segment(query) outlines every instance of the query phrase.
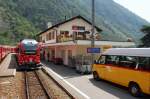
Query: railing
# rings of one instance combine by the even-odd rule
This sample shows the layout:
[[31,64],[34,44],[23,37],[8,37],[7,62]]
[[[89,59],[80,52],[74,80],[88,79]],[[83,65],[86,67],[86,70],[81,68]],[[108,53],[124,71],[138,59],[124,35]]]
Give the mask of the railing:
[[0,44],[0,62],[3,60],[6,55],[10,53],[15,52],[15,48],[13,47],[5,46],[1,46]]
[[58,35],[57,38],[57,43],[65,42],[70,41],[74,40],[72,39],[74,38],[70,35],[71,36]]
[[[83,34],[81,35],[76,34],[67,36],[63,35],[58,35],[57,38],[57,43],[65,42],[69,41],[78,40],[91,40],[91,35],[89,34]],[[95,40],[100,40],[100,35],[98,34],[95,35]]]

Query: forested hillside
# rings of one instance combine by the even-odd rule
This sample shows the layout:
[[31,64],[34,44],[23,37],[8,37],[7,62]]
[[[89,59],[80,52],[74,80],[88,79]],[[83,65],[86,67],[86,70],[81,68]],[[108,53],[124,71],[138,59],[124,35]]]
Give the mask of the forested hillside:
[[[65,20],[65,15],[68,19],[69,18],[76,15],[81,15],[89,20],[91,20],[91,0],[0,0],[0,44],[14,44],[23,38],[29,38],[34,37],[34,35],[47,28],[47,22],[51,22],[55,24],[64,20]],[[96,25],[104,30],[102,34],[103,40],[115,40],[119,41],[126,40],[129,36],[137,41],[144,35],[140,32],[140,29],[143,25],[148,24],[146,21],[140,18],[126,9],[121,6],[117,4],[112,0],[95,0],[96,2]]]

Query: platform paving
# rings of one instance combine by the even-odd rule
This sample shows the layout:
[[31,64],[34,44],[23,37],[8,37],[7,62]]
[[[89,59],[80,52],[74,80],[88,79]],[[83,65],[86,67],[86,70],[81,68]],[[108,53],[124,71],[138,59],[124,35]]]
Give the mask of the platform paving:
[[80,91],[75,87],[67,82],[64,78],[60,76],[51,69],[49,68],[44,64],[43,68],[42,69],[52,76],[60,85],[64,88],[76,99],[90,99],[90,98]]
[[11,53],[10,55],[9,53],[1,63],[0,66],[0,77],[6,77],[11,76],[15,76],[16,72],[16,68],[17,64],[16,63],[15,54]]
[[[65,81],[74,87],[82,93],[88,98],[93,99],[150,99],[150,96],[139,97],[134,97],[129,94],[127,89],[123,87],[123,88],[114,84],[109,83],[105,81],[95,81],[90,73],[90,75],[83,75],[76,73],[77,72],[73,69],[66,66],[60,65],[55,65],[51,63],[45,62],[43,61],[42,63],[46,66],[47,70],[49,70],[60,76],[61,80],[61,81]],[[57,78],[59,77],[55,76],[56,79],[59,79]],[[83,99],[81,98],[76,98],[79,99]]]

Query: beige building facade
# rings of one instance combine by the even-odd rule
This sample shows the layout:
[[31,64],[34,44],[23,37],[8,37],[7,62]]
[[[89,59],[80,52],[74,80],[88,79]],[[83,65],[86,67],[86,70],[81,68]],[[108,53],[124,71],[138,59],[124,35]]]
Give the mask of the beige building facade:
[[[55,25],[42,32],[37,35],[39,39],[40,42],[43,42],[43,53],[46,60],[50,60],[50,61],[54,58],[62,58],[63,60],[63,64],[68,66],[72,65],[71,62],[74,57],[81,55],[89,55],[91,54],[87,53],[87,48],[90,48],[91,44],[91,32],[92,26],[90,22],[81,16],[77,16],[70,19]],[[124,42],[106,41],[101,41],[101,34],[100,34],[102,30],[100,28],[96,27],[95,28],[95,35],[94,33],[95,41],[95,47],[100,48],[101,52],[102,52],[109,48],[116,47],[134,47],[136,43],[132,42]],[[94,58],[96,58],[101,54],[95,54],[96,57]]]

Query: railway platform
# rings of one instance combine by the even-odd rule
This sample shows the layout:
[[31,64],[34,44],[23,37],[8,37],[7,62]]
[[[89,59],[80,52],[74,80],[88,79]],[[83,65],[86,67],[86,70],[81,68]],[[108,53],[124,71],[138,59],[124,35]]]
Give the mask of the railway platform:
[[1,63],[0,66],[0,77],[4,77],[15,76],[16,72],[16,68],[17,64],[16,66],[15,54],[11,53],[10,55],[9,53]]
[[[85,98],[88,99],[121,99],[149,99],[149,96],[145,96],[138,98],[139,97],[134,97],[129,94],[127,89],[105,81],[95,81],[92,76],[92,74],[87,75],[83,75],[76,73],[77,72],[73,69],[66,66],[60,65],[54,65],[53,63],[42,61],[42,65],[43,63],[47,71],[49,71],[50,74],[53,75],[56,80],[64,85],[73,95],[76,90],[76,92],[77,92]],[[79,99],[84,99],[82,98],[76,98]],[[72,91],[72,89],[75,90],[75,91]]]
[[90,98],[79,90],[74,86],[67,81],[66,82],[65,78],[61,77],[60,75],[53,71],[53,69],[49,68],[47,64],[43,62],[44,63],[42,63],[44,67],[43,66],[43,70],[47,72],[48,74],[52,76],[52,79],[53,77],[55,81],[58,82],[59,82],[60,86],[63,86],[61,87],[65,88],[65,90],[71,94],[75,99],[90,99]]

